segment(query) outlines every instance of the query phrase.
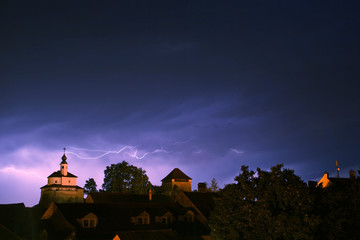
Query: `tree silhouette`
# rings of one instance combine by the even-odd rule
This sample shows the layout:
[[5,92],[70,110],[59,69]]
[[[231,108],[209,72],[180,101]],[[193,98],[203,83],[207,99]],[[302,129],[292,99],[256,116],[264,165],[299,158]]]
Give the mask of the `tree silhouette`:
[[102,186],[104,191],[113,192],[126,192],[138,194],[145,194],[151,186],[149,179],[145,171],[132,165],[129,165],[125,160],[120,163],[116,164],[112,164],[109,166],[107,166],[104,172],[104,182]]
[[88,178],[90,179],[86,180],[86,182],[84,186],[84,193],[87,194],[91,193],[92,192],[97,192],[97,185],[94,179],[92,178]]
[[211,181],[210,185],[208,189],[210,192],[215,192],[219,191],[220,188],[219,187],[216,179],[214,177]]
[[304,182],[289,169],[283,169],[283,165],[278,165],[272,167],[270,172],[264,171],[258,168],[256,173],[249,170],[247,166],[242,166],[241,173],[235,178],[236,184],[227,185],[220,193],[220,197],[217,201],[216,207],[210,219],[211,234],[214,239],[280,239],[284,240],[289,239],[312,239],[312,234],[318,223],[318,218],[311,214],[313,211],[313,203],[309,190]]

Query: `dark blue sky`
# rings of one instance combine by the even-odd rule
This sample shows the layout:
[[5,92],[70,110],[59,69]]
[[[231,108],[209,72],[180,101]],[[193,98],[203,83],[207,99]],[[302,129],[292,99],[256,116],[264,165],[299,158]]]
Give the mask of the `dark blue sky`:
[[40,187],[46,184],[46,177],[58,169],[63,147],[67,147],[69,171],[78,176],[78,185],[83,186],[86,179],[93,177],[101,188],[105,166],[125,160],[147,171],[151,182],[157,185],[173,168],[178,167],[193,179],[193,190],[199,182],[209,182],[214,176],[221,185],[232,182],[242,165],[266,169],[278,163],[283,163],[306,181],[319,179],[326,169],[335,176],[335,160],[339,160],[342,176],[347,176],[350,169],[359,169],[360,115],[359,81],[360,77],[360,32],[359,3],[351,1],[213,1],[92,1],[79,1],[4,2],[0,11],[0,182],[7,194],[0,196],[0,203],[23,202],[28,205],[36,205],[40,195]]

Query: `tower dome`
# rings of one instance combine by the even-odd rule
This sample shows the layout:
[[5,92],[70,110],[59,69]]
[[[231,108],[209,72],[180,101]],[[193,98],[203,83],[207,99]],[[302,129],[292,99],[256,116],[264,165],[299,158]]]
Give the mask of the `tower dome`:
[[66,176],[67,176],[67,173],[68,163],[66,162],[67,158],[65,154],[64,152],[64,154],[61,159],[62,159],[62,162],[60,164],[60,169],[61,175]]

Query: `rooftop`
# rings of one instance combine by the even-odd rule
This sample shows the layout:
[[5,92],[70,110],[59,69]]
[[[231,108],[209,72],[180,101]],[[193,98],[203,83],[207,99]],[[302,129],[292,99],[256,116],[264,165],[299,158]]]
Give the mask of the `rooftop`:
[[73,177],[77,178],[78,177],[74,175],[69,172],[68,171],[66,176],[65,176],[61,174],[60,170],[58,171],[57,171],[48,176],[48,178],[53,177]]
[[179,168],[176,168],[173,170],[163,179],[160,181],[171,181],[173,179],[180,179],[191,180],[191,178],[182,172]]

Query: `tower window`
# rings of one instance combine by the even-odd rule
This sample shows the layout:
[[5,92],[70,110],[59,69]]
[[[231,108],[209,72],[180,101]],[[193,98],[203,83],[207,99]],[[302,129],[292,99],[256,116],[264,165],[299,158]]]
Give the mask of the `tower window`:
[[64,166],[62,166],[62,169],[64,169]]

